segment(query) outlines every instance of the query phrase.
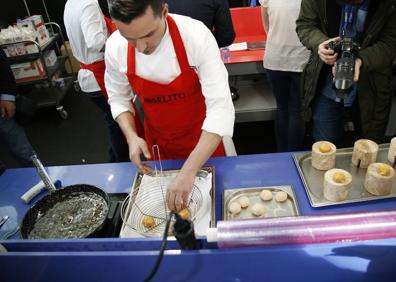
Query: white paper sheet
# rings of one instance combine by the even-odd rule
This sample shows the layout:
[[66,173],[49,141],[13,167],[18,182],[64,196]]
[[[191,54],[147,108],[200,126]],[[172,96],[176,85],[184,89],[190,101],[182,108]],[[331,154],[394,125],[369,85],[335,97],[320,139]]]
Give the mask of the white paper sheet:
[[232,51],[238,51],[247,50],[247,42],[242,42],[238,43],[234,43],[229,46],[229,50]]

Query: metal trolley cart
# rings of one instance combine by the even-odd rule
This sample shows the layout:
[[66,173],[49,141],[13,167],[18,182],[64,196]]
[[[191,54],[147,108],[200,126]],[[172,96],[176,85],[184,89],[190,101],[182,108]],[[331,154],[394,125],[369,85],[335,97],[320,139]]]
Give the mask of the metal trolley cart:
[[[70,75],[65,75],[65,64],[67,60],[70,65],[70,69],[73,71],[70,56],[67,51],[63,56],[59,47],[64,45],[65,41],[60,26],[56,23],[50,22],[44,24],[48,29],[50,35],[50,39],[45,44],[41,45],[35,41],[28,40],[15,43],[11,43],[0,45],[0,47],[5,49],[9,46],[17,44],[35,45],[37,52],[27,54],[8,57],[11,66],[22,63],[40,61],[43,71],[42,75],[29,79],[17,80],[17,85],[21,90],[21,94],[35,102],[37,108],[51,107],[55,106],[62,119],[67,119],[68,113],[61,104],[64,97],[73,85],[74,79],[74,72]],[[52,66],[47,66],[44,57],[44,53],[49,50],[54,50],[56,55],[56,61]]]

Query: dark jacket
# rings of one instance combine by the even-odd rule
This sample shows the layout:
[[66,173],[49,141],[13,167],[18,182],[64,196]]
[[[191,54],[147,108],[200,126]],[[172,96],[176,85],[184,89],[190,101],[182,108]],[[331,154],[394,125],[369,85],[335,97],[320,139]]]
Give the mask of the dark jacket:
[[223,47],[231,45],[233,42],[235,37],[235,33],[229,9],[228,1],[224,0],[165,0],[168,4],[170,13],[173,13],[188,16],[204,23],[213,33],[219,47]]
[[17,90],[15,80],[8,61],[6,56],[3,50],[0,47],[0,95],[3,94],[14,95],[14,97],[17,93]]
[[[392,69],[392,63],[396,57],[396,0],[371,0],[367,22],[361,43],[361,48],[359,55],[363,62],[358,83],[358,100],[360,108],[363,137],[378,141],[384,137],[392,100],[393,91],[392,82],[393,78]],[[302,0],[301,8],[296,29],[302,44],[312,51],[310,59],[302,74],[302,99],[303,115],[305,120],[311,120],[311,105],[315,96],[319,94],[322,85],[318,85],[320,74],[324,64],[318,56],[318,45],[327,39],[331,38],[328,33],[328,13],[326,13],[327,1],[337,1],[335,0]]]

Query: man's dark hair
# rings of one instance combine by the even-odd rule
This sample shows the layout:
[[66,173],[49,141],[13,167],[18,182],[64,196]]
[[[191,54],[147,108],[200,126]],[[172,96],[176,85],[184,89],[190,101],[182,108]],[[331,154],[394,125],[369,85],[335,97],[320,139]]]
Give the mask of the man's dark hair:
[[143,15],[146,11],[149,6],[151,7],[153,11],[155,16],[161,16],[162,8],[165,0],[108,0],[110,14],[113,19],[120,21],[124,23],[129,23],[133,20]]

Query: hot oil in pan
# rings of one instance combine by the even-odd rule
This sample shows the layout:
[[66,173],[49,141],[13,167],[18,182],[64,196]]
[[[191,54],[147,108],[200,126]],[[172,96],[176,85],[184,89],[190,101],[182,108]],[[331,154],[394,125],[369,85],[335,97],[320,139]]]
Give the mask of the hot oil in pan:
[[99,227],[102,223],[108,211],[108,207],[106,201],[100,196],[94,193],[88,192],[83,193],[72,193],[67,195],[45,213],[39,215],[32,230],[29,234],[29,239],[71,238],[82,238],[86,237]]

